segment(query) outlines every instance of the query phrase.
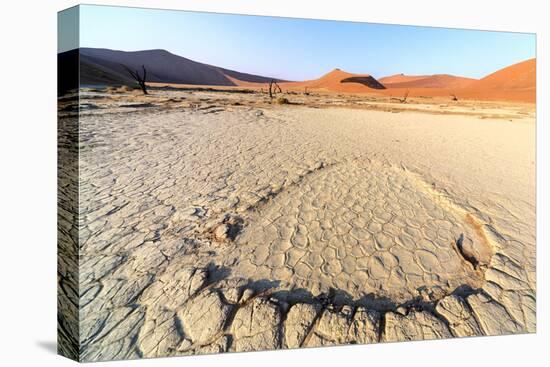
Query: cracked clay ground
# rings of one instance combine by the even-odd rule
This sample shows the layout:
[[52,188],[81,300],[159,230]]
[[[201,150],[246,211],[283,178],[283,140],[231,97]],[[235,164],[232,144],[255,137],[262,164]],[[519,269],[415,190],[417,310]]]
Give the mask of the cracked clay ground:
[[346,108],[311,108],[304,106],[235,105],[219,103],[209,108],[139,108],[122,112],[110,106],[82,114],[80,122],[80,213],[79,336],[81,357],[85,361],[206,353],[518,333],[535,332],[535,123],[532,115],[509,118],[402,111],[396,112]]

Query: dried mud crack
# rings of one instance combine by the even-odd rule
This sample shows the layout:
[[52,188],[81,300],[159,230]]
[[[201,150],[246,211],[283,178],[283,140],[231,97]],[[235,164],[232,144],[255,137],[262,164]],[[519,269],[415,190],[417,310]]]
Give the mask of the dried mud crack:
[[[404,170],[373,161],[365,162],[356,161],[333,165],[309,174],[297,185],[293,185],[248,213],[246,220],[247,224],[223,264],[232,267],[234,275],[250,279],[270,278],[278,280],[288,288],[303,288],[317,295],[332,288],[347,292],[354,299],[370,295],[400,303],[418,297],[420,290],[447,295],[457,287],[479,288],[483,280],[483,272],[476,266],[481,260],[486,266],[493,251],[485,239],[458,210],[448,205],[441,205],[432,200],[433,193],[424,191]],[[466,247],[473,254],[466,257]]]
[[[79,303],[79,342],[83,361],[343,344],[369,343],[525,332],[535,331],[534,210],[529,196],[513,189],[500,193],[501,181],[491,182],[483,172],[460,166],[455,147],[440,142],[443,128],[449,130],[461,147],[461,159],[478,152],[483,145],[456,127],[479,123],[447,116],[336,109],[317,110],[304,107],[264,107],[251,102],[234,106],[231,94],[213,97],[206,91],[193,91],[172,109],[112,107],[116,104],[130,104],[124,97],[101,106],[102,97],[92,100],[102,108],[88,110],[81,118],[80,135],[88,147],[81,152],[79,229],[72,228],[71,208],[60,209],[60,237],[78,245],[80,271],[77,290],[69,286],[70,274],[60,274],[62,298]],[[508,172],[510,182],[523,183],[522,164],[504,157],[521,169]],[[417,129],[422,132],[423,144],[412,144],[408,137]],[[496,178],[501,161],[491,161],[485,169]],[[166,91],[166,100],[181,101],[176,91]],[[60,193],[61,202],[71,194],[68,190]],[[73,333],[64,323],[60,329]],[[430,168],[417,163],[430,161]],[[182,103],[198,103],[197,108]],[[497,129],[513,129],[510,124]],[[479,176],[489,183],[480,184]]]

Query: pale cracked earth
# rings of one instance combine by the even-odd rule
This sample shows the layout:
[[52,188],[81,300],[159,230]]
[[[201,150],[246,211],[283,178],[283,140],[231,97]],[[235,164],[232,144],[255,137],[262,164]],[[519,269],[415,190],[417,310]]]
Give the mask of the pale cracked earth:
[[534,332],[535,322],[535,117],[522,113],[512,118],[399,111],[395,113],[363,109],[209,103],[210,94],[194,94],[198,104],[184,108],[147,106],[124,110],[109,105],[82,114],[80,129],[80,212],[79,337],[82,361],[208,353]]

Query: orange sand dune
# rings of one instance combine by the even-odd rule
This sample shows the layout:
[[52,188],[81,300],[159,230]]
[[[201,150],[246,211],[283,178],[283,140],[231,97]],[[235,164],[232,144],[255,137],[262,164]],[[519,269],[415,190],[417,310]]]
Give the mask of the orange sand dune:
[[533,58],[504,68],[497,71],[471,84],[459,92],[464,98],[487,99],[498,99],[527,102],[536,102],[536,59]]
[[426,75],[407,75],[400,73],[402,74],[395,74],[393,75],[380,78],[379,81],[384,84],[401,83],[414,81],[422,79],[423,79],[430,76]]
[[[536,86],[536,59],[531,59],[502,69],[479,80],[445,74],[416,76],[399,74],[382,78],[378,80],[368,74],[352,74],[336,68],[318,79],[299,82],[279,82],[280,87],[284,90],[305,91],[306,87],[309,91],[320,91],[342,93],[376,94],[400,98],[406,95],[410,97],[446,97],[451,98],[455,96],[460,99],[498,100],[524,102],[535,102]],[[238,87],[261,89],[268,88],[268,83],[262,83],[243,81],[225,74],[225,76]]]
[[[346,72],[339,69],[335,69],[324,75],[318,79],[299,82],[278,82],[280,87],[287,90],[299,90],[303,91],[306,88],[310,90],[319,90],[335,92],[350,93],[360,93],[371,92],[385,89],[385,87],[369,74],[355,74]],[[230,80],[238,86],[256,88],[265,88],[269,85],[266,83],[256,83],[243,81],[226,75]]]
[[290,82],[280,83],[281,87],[285,88],[296,89],[300,88],[317,89],[339,92],[352,93],[370,92],[386,88],[374,78],[368,74],[354,74],[343,71],[339,69],[335,69],[318,79],[301,82]]
[[534,89],[536,84],[536,59],[533,58],[501,69],[483,78],[471,85],[472,88],[481,89],[494,89],[517,90]]
[[398,74],[393,76],[385,77],[378,80],[388,88],[445,88],[452,89],[463,88],[477,80],[470,78],[462,77],[445,74],[427,75],[419,75],[415,76],[411,75]]

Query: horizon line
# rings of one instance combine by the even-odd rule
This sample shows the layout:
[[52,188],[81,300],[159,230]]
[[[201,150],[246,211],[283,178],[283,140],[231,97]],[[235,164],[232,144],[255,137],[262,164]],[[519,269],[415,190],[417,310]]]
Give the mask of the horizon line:
[[[98,49],[120,52],[136,52],[159,51],[163,51],[175,56],[183,58],[201,64],[247,74],[278,79],[283,79],[288,82],[298,82],[310,80],[316,80],[314,79],[309,79],[293,80],[286,78],[275,77],[263,75],[255,74],[247,71],[231,69],[225,66],[215,65],[189,58],[164,48],[156,48],[133,50],[115,49],[104,47],[98,47],[80,46],[76,48],[58,53],[59,54],[72,51],[78,49],[83,49],[83,48],[100,50]],[[476,80],[480,80],[504,68],[538,58],[534,57],[520,60],[491,72],[479,78],[447,73],[421,74],[409,74],[405,72],[398,72],[386,75],[374,77],[377,79],[400,75],[409,76],[424,76],[428,77],[433,76],[444,76],[442,75],[471,79]],[[353,72],[345,70],[339,67],[334,67],[317,78],[317,79],[333,71],[338,70],[352,74],[367,75],[374,76],[373,74],[366,72]]]

